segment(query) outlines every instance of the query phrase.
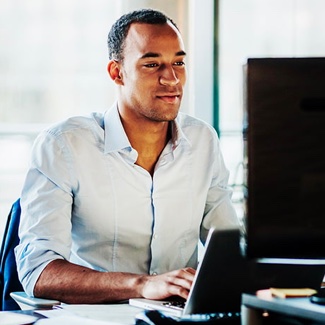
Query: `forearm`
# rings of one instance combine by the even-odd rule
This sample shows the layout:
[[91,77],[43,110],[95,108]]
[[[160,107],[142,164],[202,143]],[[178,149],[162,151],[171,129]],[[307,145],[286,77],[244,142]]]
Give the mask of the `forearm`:
[[145,280],[144,276],[129,273],[113,272],[101,272],[92,270],[88,268],[70,263],[64,260],[54,260],[44,269],[35,285],[34,292],[35,297],[39,297],[55,299],[63,302],[72,304],[93,303],[104,303],[118,301],[128,299],[131,297],[140,297]]
[[89,304],[115,302],[137,297],[142,297],[152,299],[164,299],[173,295],[177,295],[186,299],[194,278],[195,270],[191,268],[185,268],[154,276],[119,272],[101,272],[92,270],[88,268],[73,264],[65,260],[53,260],[43,271],[37,281],[34,290],[35,297],[49,298],[72,304]]

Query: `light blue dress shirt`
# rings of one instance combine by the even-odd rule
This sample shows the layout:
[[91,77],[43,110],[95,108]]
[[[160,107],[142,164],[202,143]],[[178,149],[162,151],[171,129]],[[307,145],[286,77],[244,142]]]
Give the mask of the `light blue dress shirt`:
[[46,265],[54,259],[64,259],[100,271],[119,271],[143,274],[156,274],[188,266],[196,268],[198,237],[204,242],[208,231],[212,227],[227,228],[239,226],[236,214],[231,202],[231,192],[228,187],[228,172],[224,164],[215,130],[204,122],[181,113],[172,124],[172,138],[166,146],[157,162],[153,176],[136,164],[137,152],[131,146],[123,128],[116,104],[105,113],[94,113],[87,117],[73,117],[46,130],[39,135],[33,146],[30,169],[27,174],[21,197],[22,212],[20,228],[20,243],[16,250],[19,277],[26,292],[31,296],[38,277]]

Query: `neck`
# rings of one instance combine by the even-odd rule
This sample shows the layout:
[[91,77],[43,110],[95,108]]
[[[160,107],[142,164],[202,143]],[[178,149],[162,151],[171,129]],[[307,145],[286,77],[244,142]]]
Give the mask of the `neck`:
[[128,122],[121,117],[122,123],[129,140],[132,146],[138,153],[138,158],[136,164],[147,170],[151,175],[153,175],[155,167],[161,153],[165,147],[171,137],[170,124],[169,122],[156,122],[148,121],[148,123],[137,123],[133,121]]

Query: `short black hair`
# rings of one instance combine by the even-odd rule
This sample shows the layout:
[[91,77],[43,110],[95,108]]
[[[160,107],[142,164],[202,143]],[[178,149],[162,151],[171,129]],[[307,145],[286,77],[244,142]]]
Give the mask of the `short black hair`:
[[171,18],[167,17],[164,13],[153,9],[140,9],[123,15],[113,24],[108,34],[107,42],[108,48],[109,59],[113,59],[119,61],[123,61],[123,55],[124,43],[129,29],[131,24],[135,23],[156,24],[161,25],[171,22],[173,26],[175,26],[178,31],[177,25],[173,22]]

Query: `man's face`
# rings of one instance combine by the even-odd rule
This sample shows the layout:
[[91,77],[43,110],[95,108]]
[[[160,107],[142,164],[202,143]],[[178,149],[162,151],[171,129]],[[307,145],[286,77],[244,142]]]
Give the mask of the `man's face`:
[[124,59],[120,65],[120,73],[122,80],[120,91],[120,108],[122,112],[138,118],[143,118],[158,122],[163,121],[169,121],[175,119],[178,113],[183,93],[183,87],[186,81],[185,56],[184,46],[180,34],[175,27],[169,23],[162,25],[153,25],[149,24],[133,23],[130,27],[125,43],[123,54]]

